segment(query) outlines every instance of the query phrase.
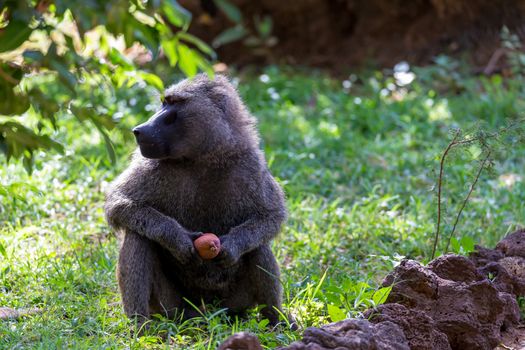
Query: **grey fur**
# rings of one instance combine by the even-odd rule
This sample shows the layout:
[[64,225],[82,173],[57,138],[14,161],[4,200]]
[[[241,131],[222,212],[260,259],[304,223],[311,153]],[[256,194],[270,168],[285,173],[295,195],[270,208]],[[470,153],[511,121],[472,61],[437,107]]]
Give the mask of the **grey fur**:
[[[182,310],[187,318],[196,312],[182,298],[186,298],[196,305],[219,301],[219,305],[237,313],[258,304],[265,304],[262,313],[273,324],[277,324],[282,294],[279,278],[279,268],[268,243],[278,234],[286,216],[283,191],[270,174],[260,148],[255,119],[248,112],[235,89],[224,76],[216,76],[213,81],[203,74],[192,79],[185,80],[166,90],[166,113],[160,114],[141,126],[141,137],[148,137],[147,150],[141,145],[140,149],[153,156],[147,158],[135,151],[131,164],[112,184],[107,194],[105,209],[107,221],[115,230],[124,233],[120,251],[117,275],[124,308],[127,315],[149,318],[152,313],[161,313],[171,316]],[[195,251],[192,241],[204,232],[211,232],[220,237],[222,247],[219,256],[212,260],[202,260]],[[177,123],[172,135],[160,137],[158,118],[168,118],[171,112]]]

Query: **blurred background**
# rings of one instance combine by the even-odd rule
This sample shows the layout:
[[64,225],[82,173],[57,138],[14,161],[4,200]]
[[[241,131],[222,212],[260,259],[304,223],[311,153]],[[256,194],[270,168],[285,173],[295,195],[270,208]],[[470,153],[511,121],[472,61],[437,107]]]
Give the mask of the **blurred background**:
[[[81,99],[93,99],[92,86],[103,87],[98,94],[118,93],[137,84],[152,87],[161,93],[166,84],[171,84],[183,75],[192,76],[197,73],[260,71],[270,65],[317,68],[334,77],[343,78],[354,72],[394,67],[399,62],[407,63],[403,67],[437,64],[455,71],[453,59],[460,60],[472,74],[510,76],[525,63],[521,50],[521,39],[524,34],[525,3],[517,0],[500,1],[432,0],[403,1],[307,0],[290,3],[270,0],[256,1],[228,0],[174,1],[55,1],[3,0],[0,16],[0,67],[2,102],[0,106],[2,115],[21,115],[29,110],[38,120],[38,128],[54,127],[59,113],[64,107],[80,121],[89,119],[99,130],[110,148],[110,157],[114,159],[111,142],[105,133],[122,114],[113,106],[82,105]],[[19,127],[14,131],[18,121],[13,119],[1,123],[0,145],[7,157],[23,158],[29,170],[35,149],[62,148],[39,133]],[[40,80],[52,79],[58,94],[51,98],[33,83]]]
[[517,0],[392,0],[304,0],[298,1],[192,0],[0,0],[0,283],[0,349],[41,348],[213,349],[232,332],[247,330],[256,333],[268,349],[300,339],[302,333],[286,329],[269,331],[255,309],[244,319],[232,319],[212,304],[198,320],[183,322],[158,317],[148,334],[132,337],[133,326],[122,312],[115,277],[118,241],[105,222],[103,211],[104,192],[110,182],[125,168],[136,145],[130,128],[148,119],[160,105],[165,87],[198,73],[228,75],[248,107],[257,118],[268,166],[286,192],[290,218],[272,247],[281,265],[286,309],[295,315],[302,329],[360,315],[366,308],[382,303],[390,290],[381,287],[382,278],[405,256],[427,263],[433,256],[451,252],[467,255],[478,244],[491,246],[508,233],[525,225],[524,139],[525,95],[525,2]]
[[239,65],[276,63],[285,64],[299,64],[327,68],[334,72],[345,73],[358,67],[390,67],[402,60],[418,65],[431,63],[436,55],[443,54],[458,56],[467,55],[477,71],[483,70],[496,50],[500,47],[501,28],[505,27],[519,36],[523,36],[525,9],[525,2],[517,0],[503,1],[433,0],[398,1],[376,0],[367,1],[351,0],[309,0],[289,2],[271,0],[253,1],[232,0],[228,1],[181,1],[196,16],[190,28],[190,32],[212,44],[223,61]]

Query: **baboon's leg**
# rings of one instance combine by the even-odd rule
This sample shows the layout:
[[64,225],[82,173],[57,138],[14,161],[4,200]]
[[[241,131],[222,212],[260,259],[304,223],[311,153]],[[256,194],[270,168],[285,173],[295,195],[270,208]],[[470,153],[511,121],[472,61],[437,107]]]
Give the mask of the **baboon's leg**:
[[240,313],[247,308],[252,307],[257,304],[266,306],[261,311],[262,315],[269,320],[271,325],[276,325],[279,321],[279,312],[276,310],[282,310],[281,302],[282,298],[282,288],[279,279],[279,268],[272,252],[268,245],[264,245],[249,253],[245,258],[246,263],[248,264],[242,278],[235,287],[231,294],[222,304],[230,309],[232,313]]
[[157,257],[154,261],[152,294],[149,302],[150,310],[150,314],[160,314],[166,317],[171,318],[177,315],[177,311],[182,307],[182,297],[180,292],[180,288],[177,288],[176,283],[168,279],[164,273],[160,264],[160,261]]
[[181,304],[181,298],[174,283],[169,280],[162,271],[160,256],[161,250],[160,246],[147,238],[133,232],[126,232],[120,251],[118,266],[118,281],[125,313],[130,317],[137,317],[141,324],[153,314],[158,313],[168,317],[173,317],[177,309]]
[[124,311],[129,318],[137,317],[140,323],[149,318],[149,301],[152,293],[154,252],[152,243],[148,239],[133,232],[126,232],[120,250],[117,271],[117,275]]
[[280,281],[280,271],[276,260],[269,246],[265,244],[255,251],[255,256],[251,259],[249,275],[253,275],[252,285],[257,304],[266,306],[261,311],[262,315],[270,321],[270,325],[276,325],[279,321],[279,314],[278,309],[282,314],[282,287]]

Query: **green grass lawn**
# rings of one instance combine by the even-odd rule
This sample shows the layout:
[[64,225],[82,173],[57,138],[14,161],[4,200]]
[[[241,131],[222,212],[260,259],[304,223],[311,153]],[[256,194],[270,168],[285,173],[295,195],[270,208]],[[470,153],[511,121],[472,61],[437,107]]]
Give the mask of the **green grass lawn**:
[[[451,129],[460,128],[473,135],[480,126],[489,133],[523,116],[525,91],[522,78],[476,77],[449,71],[442,64],[415,70],[416,80],[408,86],[398,87],[391,71],[353,76],[343,82],[318,73],[271,67],[262,75],[246,75],[238,78],[240,92],[252,112],[258,117],[263,146],[270,168],[286,190],[289,219],[273,248],[281,265],[286,308],[296,316],[302,329],[355,315],[381,300],[385,290],[376,291],[385,275],[403,256],[428,262],[431,252],[436,213],[435,181],[441,153],[451,139]],[[65,154],[39,154],[32,176],[17,162],[3,163],[0,169],[0,306],[15,308],[40,308],[42,312],[15,320],[0,320],[0,349],[118,349],[122,348],[139,349],[213,349],[230,334],[242,330],[254,331],[268,348],[289,343],[300,337],[301,331],[268,330],[254,309],[248,319],[228,319],[222,310],[211,306],[203,317],[182,323],[159,318],[146,337],[132,338],[130,330],[133,326],[122,313],[115,275],[118,246],[103,217],[104,188],[125,166],[134,144],[129,132],[112,131],[118,162],[111,165],[102,139],[91,125],[80,125],[66,114],[55,136],[67,145]],[[518,134],[508,134],[494,151],[492,168],[484,172],[457,228],[453,251],[465,253],[472,249],[473,242],[491,246],[508,232],[525,223],[524,144]],[[449,232],[459,205],[467,192],[483,156],[478,145],[470,145],[454,151],[446,165],[444,183],[444,233]],[[137,87],[123,93],[97,95],[98,103],[122,117],[122,130],[146,119],[156,98]],[[52,82],[48,81],[42,88],[52,92]],[[167,333],[171,337],[167,344],[163,339]]]

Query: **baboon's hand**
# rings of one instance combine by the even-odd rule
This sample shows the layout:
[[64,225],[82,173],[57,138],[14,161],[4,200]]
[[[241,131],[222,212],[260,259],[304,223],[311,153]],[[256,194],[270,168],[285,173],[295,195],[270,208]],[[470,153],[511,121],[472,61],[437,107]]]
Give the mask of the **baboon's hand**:
[[193,242],[197,239],[203,235],[203,233],[201,232],[190,232],[188,235],[189,237],[192,241]]
[[169,249],[172,254],[181,264],[185,265],[190,264],[196,254],[192,239],[188,236],[184,235],[181,235],[176,244],[169,248]]
[[225,268],[235,265],[239,261],[240,255],[234,240],[230,239],[227,235],[220,238],[221,242],[221,249],[219,255],[215,259],[219,265]]
[[198,254],[194,246],[193,242],[198,238],[204,234],[201,232],[189,232],[181,235],[177,240],[176,244],[169,248],[174,257],[181,263],[185,265],[188,264],[195,264],[202,263],[202,260]]

